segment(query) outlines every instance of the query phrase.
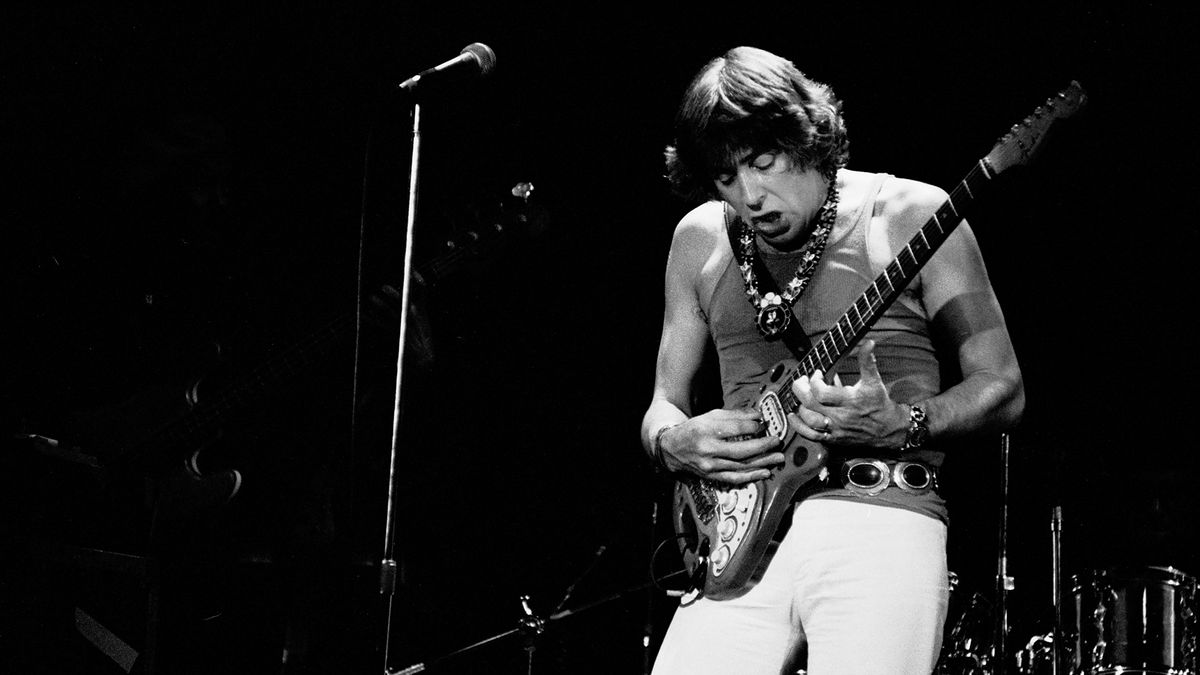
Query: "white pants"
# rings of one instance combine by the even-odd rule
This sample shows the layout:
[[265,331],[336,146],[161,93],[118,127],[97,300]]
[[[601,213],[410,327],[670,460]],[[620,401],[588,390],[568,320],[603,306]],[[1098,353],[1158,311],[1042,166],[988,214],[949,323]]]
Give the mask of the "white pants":
[[749,593],[733,600],[713,601],[704,598],[677,609],[655,662],[654,675],[794,674],[807,644],[807,674],[814,675],[929,675],[934,668],[940,647],[949,593],[946,559],[946,528],[942,522],[914,512],[857,501],[815,499],[798,504],[790,528],[759,583]]

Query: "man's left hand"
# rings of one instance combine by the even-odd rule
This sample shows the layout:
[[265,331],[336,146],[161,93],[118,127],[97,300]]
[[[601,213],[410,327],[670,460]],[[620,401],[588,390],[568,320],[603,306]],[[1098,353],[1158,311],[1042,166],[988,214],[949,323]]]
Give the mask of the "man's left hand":
[[853,386],[844,386],[836,373],[832,383],[826,382],[824,375],[819,369],[811,376],[801,376],[792,385],[793,392],[803,405],[791,419],[800,421],[796,426],[798,434],[809,440],[831,445],[860,446],[893,450],[902,446],[908,426],[908,417],[904,407],[892,400],[882,380],[874,354],[875,343],[871,340],[865,340],[858,351],[860,378]]

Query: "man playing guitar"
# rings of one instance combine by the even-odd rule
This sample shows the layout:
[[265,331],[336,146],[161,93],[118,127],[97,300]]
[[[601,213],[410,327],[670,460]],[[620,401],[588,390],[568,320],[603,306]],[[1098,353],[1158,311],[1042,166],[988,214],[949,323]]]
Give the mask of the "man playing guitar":
[[[755,404],[783,361],[793,363],[834,326],[881,270],[947,199],[946,191],[892,175],[847,170],[847,135],[839,103],[827,86],[808,79],[789,60],[744,46],[710,61],[685,92],[667,158],[668,175],[678,193],[702,203],[684,216],[675,231],[665,272],[665,312],[653,396],[641,426],[643,446],[659,467],[694,487],[693,492],[750,485],[817,457],[820,476],[783,500],[796,501],[782,537],[750,582],[685,599],[670,623],[654,673],[792,673],[805,657],[811,675],[930,673],[936,661],[947,604],[946,507],[936,484],[947,441],[1006,430],[1020,419],[1024,405],[1022,378],[1001,310],[970,228],[963,222],[877,318],[847,357],[797,377],[779,393],[796,407],[781,414]],[[718,355],[724,404],[720,410],[692,410],[693,386],[709,339]],[[764,499],[762,492],[717,491],[721,496],[706,507],[699,498],[688,507],[722,513],[739,499]],[[711,577],[729,560],[719,541],[706,541],[700,554]],[[945,372],[962,374],[943,382]]]

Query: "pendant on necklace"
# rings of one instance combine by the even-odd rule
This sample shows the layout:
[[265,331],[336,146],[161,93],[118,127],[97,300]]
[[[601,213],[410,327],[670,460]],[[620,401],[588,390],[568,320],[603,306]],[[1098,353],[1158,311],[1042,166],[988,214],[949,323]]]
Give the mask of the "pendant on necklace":
[[791,317],[790,305],[784,303],[782,298],[777,293],[769,292],[760,300],[756,320],[756,324],[761,334],[768,339],[776,338],[784,333],[790,323]]

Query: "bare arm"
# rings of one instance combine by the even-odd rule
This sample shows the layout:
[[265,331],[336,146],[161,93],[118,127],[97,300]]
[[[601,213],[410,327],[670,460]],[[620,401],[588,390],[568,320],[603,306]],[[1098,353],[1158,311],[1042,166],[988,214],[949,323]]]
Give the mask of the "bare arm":
[[642,421],[641,436],[644,449],[653,456],[655,440],[661,429],[668,429],[659,439],[663,464],[670,471],[685,471],[716,481],[739,484],[767,477],[767,467],[783,461],[775,438],[757,438],[732,441],[727,438],[760,433],[762,420],[756,410],[713,410],[694,416],[690,406],[693,382],[702,362],[708,337],[708,328],[702,313],[696,289],[704,265],[724,235],[710,223],[706,226],[695,210],[677,228],[673,239],[665,276],[665,313],[656,366],[655,384],[651,401]]
[[[948,439],[1008,429],[1020,419],[1024,408],[1024,393],[1021,373],[1000,307],[990,283],[978,245],[967,222],[960,224],[920,273],[919,280],[924,307],[937,333],[948,337],[953,352],[940,358],[956,358],[963,377],[961,382],[922,403],[927,411],[931,439]],[[860,350],[860,381],[851,387],[826,382],[820,374],[798,380],[794,391],[803,403],[801,434],[813,440],[894,450],[903,444],[908,425],[907,407],[891,399],[879,376],[870,342],[865,342]],[[885,215],[898,226],[889,232],[890,248],[904,242],[945,198],[941,190],[910,181],[900,181],[900,190],[885,209]],[[825,418],[830,419],[831,434],[821,434]]]

